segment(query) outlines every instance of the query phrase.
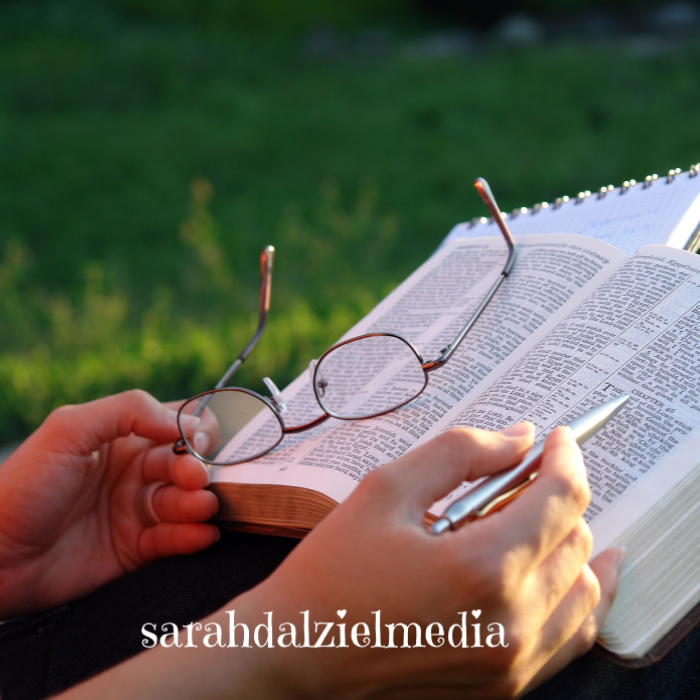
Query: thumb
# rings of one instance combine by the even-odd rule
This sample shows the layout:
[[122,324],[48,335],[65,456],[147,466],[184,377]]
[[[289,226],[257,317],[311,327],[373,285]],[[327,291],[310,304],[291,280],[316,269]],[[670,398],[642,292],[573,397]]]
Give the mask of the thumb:
[[175,411],[156,400],[153,396],[142,390],[131,390],[122,393],[102,398],[83,404],[64,406],[53,411],[46,420],[42,428],[46,438],[51,439],[54,445],[61,445],[62,449],[75,454],[89,454],[115,439],[132,434],[160,443],[174,442],[179,436]]

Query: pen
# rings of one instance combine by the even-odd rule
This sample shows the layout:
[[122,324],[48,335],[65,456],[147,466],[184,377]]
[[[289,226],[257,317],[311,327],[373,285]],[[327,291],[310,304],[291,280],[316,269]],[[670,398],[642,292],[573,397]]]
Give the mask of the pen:
[[[455,530],[461,525],[477,518],[483,517],[508,500],[518,491],[536,476],[544,442],[531,449],[517,466],[489,477],[467,494],[450,505],[439,519],[431,526],[432,534],[439,534],[447,530]],[[569,426],[577,443],[582,444],[604,426],[612,417],[616,415],[628,400],[630,396],[624,395],[607,402],[593,409],[572,421]]]

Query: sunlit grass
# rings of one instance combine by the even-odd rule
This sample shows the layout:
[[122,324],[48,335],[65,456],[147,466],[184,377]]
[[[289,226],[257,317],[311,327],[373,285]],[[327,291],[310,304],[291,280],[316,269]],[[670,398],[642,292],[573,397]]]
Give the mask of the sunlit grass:
[[613,46],[558,46],[504,50],[488,49],[437,59],[420,55],[420,35],[390,27],[372,52],[364,51],[358,27],[340,34],[345,49],[323,55],[305,53],[303,36],[260,33],[257,38],[200,26],[135,22],[106,14],[101,21],[17,19],[0,24],[0,437],[11,440],[33,427],[53,406],[139,385],[168,400],[210,387],[245,344],[256,323],[259,249],[269,242],[277,247],[272,309],[265,337],[241,372],[240,381],[257,387],[266,373],[283,385],[430,254],[454,223],[484,213],[471,184],[477,174],[487,177],[504,210],[700,161],[700,137],[695,116],[700,106],[700,51],[696,44],[644,56]]

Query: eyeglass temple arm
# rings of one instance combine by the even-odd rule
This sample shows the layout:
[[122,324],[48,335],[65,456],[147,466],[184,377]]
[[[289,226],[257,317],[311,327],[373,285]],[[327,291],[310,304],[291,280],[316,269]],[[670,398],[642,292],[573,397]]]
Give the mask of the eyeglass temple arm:
[[[258,326],[253,336],[242,352],[226,371],[217,383],[213,389],[219,389],[224,387],[246,359],[252,351],[262,335],[264,330],[270,305],[272,272],[275,250],[273,246],[267,245],[260,253],[261,279]],[[200,416],[211,399],[211,395],[206,395],[201,399],[192,413],[195,416]],[[183,441],[181,440],[176,443],[176,447]],[[183,451],[185,447],[180,446]]]
[[473,314],[451,343],[441,351],[440,357],[423,365],[424,371],[430,371],[443,365],[449,359],[478,319],[512,269],[516,259],[515,242],[488,184],[484,178],[477,178],[474,184],[497,224],[505,240],[508,250],[508,256],[503,269],[499,276]]
[[516,256],[515,243],[511,232],[507,225],[493,194],[487,182],[484,178],[479,177],[475,181],[474,185],[496,222],[505,240],[508,250],[508,258],[501,273],[505,278],[509,274],[514,264]]
[[270,306],[272,273],[274,258],[275,248],[269,245],[262,249],[260,256],[261,278],[258,326],[252,338],[238,357],[226,371],[214,388],[218,389],[224,387],[253,350],[263,333],[265,328],[268,313]]
[[[214,388],[219,389],[224,387],[253,350],[264,331],[270,305],[272,273],[275,249],[272,245],[268,245],[262,249],[260,256],[261,278],[258,325],[252,338],[238,357],[226,371]],[[195,416],[200,416],[213,396],[209,393],[200,400],[192,413]],[[178,455],[187,452],[184,440],[181,438],[173,444],[173,452]]]

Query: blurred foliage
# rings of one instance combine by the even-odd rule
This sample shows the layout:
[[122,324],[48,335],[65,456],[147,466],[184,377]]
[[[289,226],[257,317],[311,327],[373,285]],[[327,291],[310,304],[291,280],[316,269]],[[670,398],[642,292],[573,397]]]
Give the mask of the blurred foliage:
[[326,23],[338,27],[356,27],[365,22],[391,18],[404,9],[406,2],[401,0],[354,0],[348,3],[323,0],[297,0],[293,3],[283,0],[197,0],[113,0],[118,11],[135,18],[146,18],[160,22],[178,20],[197,23],[219,29],[247,30],[264,28],[264,32],[277,32],[292,33],[317,24]]
[[504,210],[699,161],[700,137],[694,118],[700,104],[700,51],[697,42],[640,54],[623,45],[560,45],[436,54],[427,49],[409,2],[307,3],[126,0],[3,3],[0,45],[0,440],[14,440],[33,428],[52,407],[139,385],[163,399],[175,399],[211,387],[246,343],[257,323],[258,252],[268,242],[277,247],[271,314],[265,336],[235,381],[257,388],[265,374],[282,386],[429,255],[453,224],[484,212],[471,183],[477,174],[488,178]]
[[296,0],[292,4],[286,0],[163,0],[101,0],[100,4],[86,0],[5,0],[4,5],[12,9],[16,15],[45,19],[67,26],[85,20],[95,26],[107,26],[122,23],[132,26],[140,24],[156,24],[160,26],[190,26],[202,31],[276,36],[297,34],[315,26],[328,25],[343,29],[355,28],[378,22],[410,21],[416,13],[412,0],[356,0],[346,3],[338,3],[325,0]]

